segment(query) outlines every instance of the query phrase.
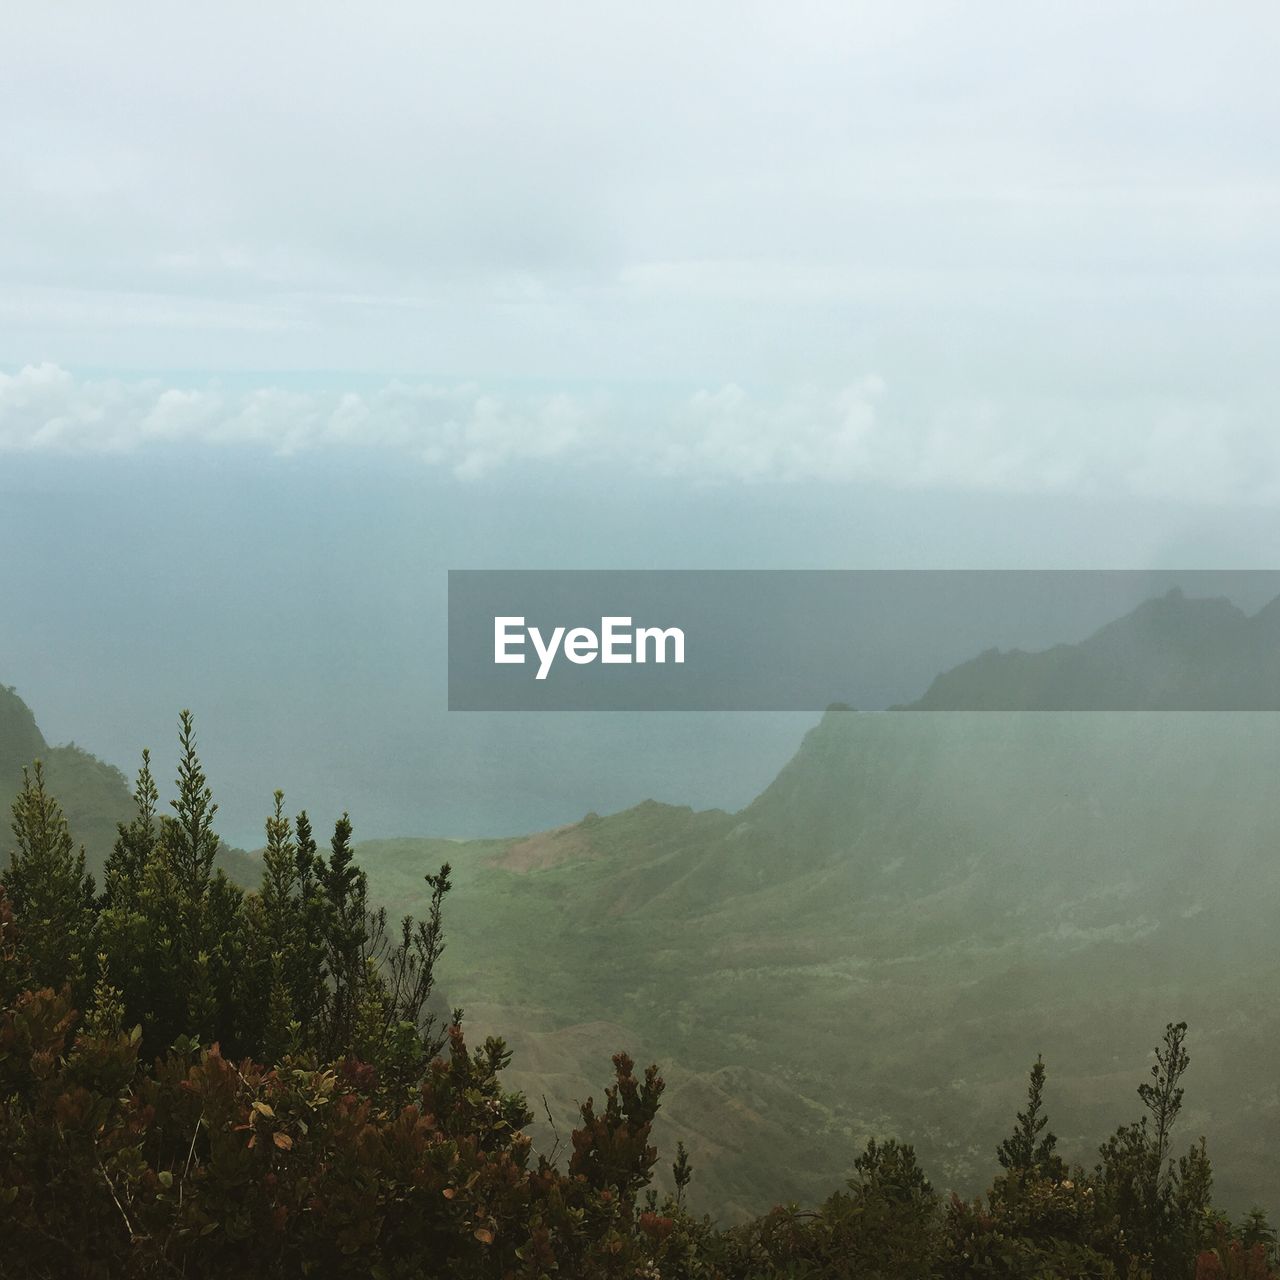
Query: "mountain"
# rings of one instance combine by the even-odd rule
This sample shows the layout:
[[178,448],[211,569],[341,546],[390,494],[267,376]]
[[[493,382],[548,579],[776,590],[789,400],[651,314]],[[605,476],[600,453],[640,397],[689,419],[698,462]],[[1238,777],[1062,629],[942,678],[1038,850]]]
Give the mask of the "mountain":
[[989,650],[939,676],[910,710],[1280,710],[1280,597],[1251,617],[1225,599],[1187,598],[1176,588],[1164,596],[1146,602],[1077,645],[1064,644],[1039,652]]
[[[132,785],[120,770],[74,745],[50,746],[39,729],[34,715],[12,687],[0,685],[0,879],[12,845],[8,819],[12,803],[22,785],[22,770],[40,759],[44,767],[48,789],[59,801],[67,817],[73,838],[85,847],[87,865],[101,887],[103,870],[120,825],[133,817]],[[257,886],[261,873],[259,860],[241,851],[223,845],[215,862],[240,884]]]
[[1220,1189],[1228,1203],[1280,1203],[1279,1095],[1270,1064],[1280,1047],[1274,919],[1280,896],[1280,716],[1202,713],[1026,713],[866,714],[829,711],[774,782],[741,813],[701,812],[651,803],[524,839],[467,843],[399,839],[359,846],[375,895],[410,911],[423,904],[422,874],[447,858],[456,868],[442,978],[478,1033],[504,1034],[517,1052],[511,1079],[554,1116],[560,1136],[617,1048],[661,1062],[670,1087],[658,1137],[665,1152],[684,1139],[698,1168],[695,1201],[745,1214],[780,1199],[812,1200],[847,1176],[866,1137],[893,1133],[916,1144],[939,1185],[973,1193],[988,1175],[1036,1053],[1046,1054],[1052,1124],[1069,1155],[1090,1162],[1100,1139],[1140,1109],[1135,1093],[1166,1020],[1189,1020],[1193,1061],[1181,1142],[1210,1133]]

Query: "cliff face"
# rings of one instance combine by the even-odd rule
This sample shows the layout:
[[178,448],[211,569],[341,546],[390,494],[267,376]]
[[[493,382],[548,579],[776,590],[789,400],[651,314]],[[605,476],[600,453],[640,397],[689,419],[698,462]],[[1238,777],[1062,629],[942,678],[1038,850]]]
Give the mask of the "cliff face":
[[13,776],[20,776],[21,768],[44,754],[47,745],[31,711],[13,689],[0,685],[0,787]]

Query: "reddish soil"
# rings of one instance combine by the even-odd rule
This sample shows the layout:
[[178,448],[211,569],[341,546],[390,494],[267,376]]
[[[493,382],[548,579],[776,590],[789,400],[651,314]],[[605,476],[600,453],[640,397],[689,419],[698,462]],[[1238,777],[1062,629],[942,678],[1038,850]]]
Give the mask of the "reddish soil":
[[500,867],[520,874],[547,869],[562,863],[598,857],[580,824],[571,824],[519,840],[506,847],[502,852],[487,860],[489,865]]

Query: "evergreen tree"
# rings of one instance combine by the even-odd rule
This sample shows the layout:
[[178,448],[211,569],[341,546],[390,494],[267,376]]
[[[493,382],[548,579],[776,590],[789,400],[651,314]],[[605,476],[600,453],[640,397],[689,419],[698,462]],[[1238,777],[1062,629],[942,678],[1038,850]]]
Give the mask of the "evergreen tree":
[[1277,1234],[1263,1209],[1255,1205],[1246,1215],[1239,1232],[1241,1243],[1247,1248],[1260,1248],[1268,1262],[1275,1262],[1277,1254]]
[[12,805],[14,846],[5,880],[14,915],[23,934],[34,982],[57,989],[69,984],[74,1000],[82,1000],[91,989],[95,930],[94,881],[85,868],[85,851],[75,846],[63,810],[46,788],[42,765],[38,761],[31,770],[24,769],[22,788]]
[[386,1050],[389,1046],[390,1003],[385,983],[374,961],[367,958],[353,1020],[350,1047],[354,1056],[364,1062],[380,1066],[385,1065]]
[[678,1141],[676,1155],[671,1167],[672,1171],[672,1182],[676,1189],[674,1198],[676,1209],[682,1209],[686,1191],[693,1178],[693,1170],[686,1147],[682,1141]]
[[1181,1109],[1184,1093],[1180,1081],[1191,1061],[1185,1047],[1187,1023],[1167,1024],[1162,1044],[1155,1049],[1155,1061],[1150,1070],[1151,1080],[1140,1085],[1138,1092],[1150,1115],[1152,1133],[1148,1174],[1149,1194],[1153,1199],[1167,1179],[1165,1163],[1168,1156],[1171,1130]]
[[156,938],[148,936],[148,921],[142,905],[156,855],[158,791],[150,769],[150,752],[144,749],[134,791],[135,815],[128,824],[119,824],[115,843],[105,868],[105,889],[101,903],[99,943],[107,963],[119,983],[126,1012],[134,1024],[153,1022],[150,995],[162,973],[157,971]]
[[157,812],[159,795],[150,767],[150,752],[144,748],[134,791],[135,815],[130,823],[118,825],[116,841],[105,865],[104,906],[135,909],[147,863],[154,853],[157,831]]
[[366,946],[368,939],[367,877],[354,863],[354,853],[351,842],[352,826],[346,813],[336,821],[328,863],[320,865],[320,877],[325,899],[325,926],[326,964],[332,985],[323,1034],[323,1047],[328,1056],[335,1056],[351,1041],[365,976]]
[[244,893],[220,868],[209,881],[205,896],[202,926],[205,952],[208,958],[211,1002],[208,1019],[192,1019],[190,1031],[208,1042],[218,1042],[232,1055],[260,1052],[262,1026],[253,1016],[253,1005],[243,1000],[242,985],[245,970],[244,959],[248,946]]
[[209,953],[203,950],[197,953],[189,970],[191,975],[184,1021],[184,1033],[198,1043],[205,1045],[222,1040],[217,1031],[218,1002],[213,967]]
[[196,752],[193,716],[185,709],[180,715],[178,795],[171,803],[174,814],[161,819],[160,851],[167,873],[164,878],[176,895],[172,905],[165,903],[173,927],[169,938],[180,986],[175,1003],[181,1006],[176,1033],[202,1035],[213,1033],[212,1021],[216,1016],[216,1002],[208,946],[209,941],[206,914],[209,878],[218,843],[212,825],[217,808]]
[[208,885],[219,843],[212,824],[218,809],[197,755],[193,715],[185,709],[180,715],[180,758],[177,781],[178,795],[171,803],[175,816],[163,819],[162,840],[184,898],[190,905],[201,902]]
[[260,1056],[267,1062],[276,1063],[293,1048],[298,1024],[293,1016],[293,1008],[286,980],[282,954],[276,952],[271,959],[266,1016]]
[[289,821],[283,813],[283,791],[275,791],[273,812],[266,822],[266,843],[260,892],[245,899],[243,917],[247,943],[242,968],[242,993],[237,1005],[243,1019],[239,1031],[249,1045],[266,1045],[268,1055],[280,1052],[288,1037],[288,1027],[295,1019],[289,978],[296,968],[294,953],[301,940],[300,906],[295,892],[298,873],[297,852]]
[[121,992],[110,980],[107,955],[100,953],[98,959],[98,977],[94,987],[92,999],[84,1019],[82,1030],[86,1036],[104,1038],[119,1035],[124,1024],[125,1010]]
[[164,1051],[189,1030],[188,1007],[195,957],[183,932],[183,900],[177,879],[163,843],[157,842],[144,868],[139,888],[137,907],[131,922],[137,941],[130,946],[137,965],[126,974],[115,959],[119,948],[113,945],[114,929],[106,941],[114,972],[123,983],[129,1017],[141,1022],[144,1028],[144,1051],[148,1055]]
[[298,874],[297,847],[292,837],[291,826],[283,811],[284,793],[278,789],[274,796],[274,813],[266,822],[266,845],[263,858],[263,876],[260,895],[267,948],[270,954],[278,954],[286,961],[291,958],[299,929],[298,904],[295,892]]
[[1043,1095],[1046,1073],[1042,1056],[1038,1056],[1030,1071],[1027,1108],[1017,1113],[1014,1133],[999,1144],[997,1155],[999,1164],[1022,1181],[1031,1173],[1053,1178],[1061,1178],[1065,1172],[1065,1164],[1055,1153],[1057,1138],[1052,1132],[1042,1134],[1049,1122],[1043,1113]]
[[9,1006],[16,998],[18,993],[32,986],[29,960],[20,939],[20,932],[13,913],[12,904],[4,885],[0,882],[0,1008]]
[[149,1053],[162,1051],[182,1036],[226,1044],[229,1053],[259,1046],[263,1018],[253,1014],[261,984],[252,980],[245,963],[244,893],[212,865],[220,844],[212,824],[217,808],[197,753],[193,717],[185,710],[180,717],[180,757],[172,815],[157,817],[158,794],[146,751],[135,790],[135,817],[120,829],[109,867],[104,910],[104,948],[123,993],[128,1017],[144,1025],[144,1049]]
[[1174,1268],[1187,1251],[1203,1247],[1212,1224],[1209,1213],[1213,1171],[1202,1140],[1177,1162],[1169,1158],[1171,1132],[1180,1112],[1184,1094],[1181,1081],[1191,1061],[1185,1047],[1186,1023],[1167,1024],[1149,1079],[1137,1088],[1148,1114],[1116,1131],[1100,1149],[1101,1162],[1094,1174],[1102,1202],[1126,1227],[1126,1234],[1135,1251],[1149,1262],[1157,1276],[1177,1274]]
[[314,1046],[329,995],[326,936],[327,902],[321,879],[324,865],[319,855],[308,815],[302,810],[295,821],[295,848],[299,935],[291,956],[286,958],[286,977],[302,1043]]

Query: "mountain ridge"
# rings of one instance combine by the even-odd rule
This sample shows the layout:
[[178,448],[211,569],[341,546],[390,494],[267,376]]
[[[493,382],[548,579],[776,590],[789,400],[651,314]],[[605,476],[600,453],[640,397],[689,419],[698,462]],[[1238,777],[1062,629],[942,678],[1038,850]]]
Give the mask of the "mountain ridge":
[[1061,644],[1037,651],[987,649],[971,659],[937,675],[920,699],[893,710],[1280,710],[1280,596],[1251,616],[1223,597],[1188,597],[1175,587],[1165,595],[1148,600],[1076,644]]

